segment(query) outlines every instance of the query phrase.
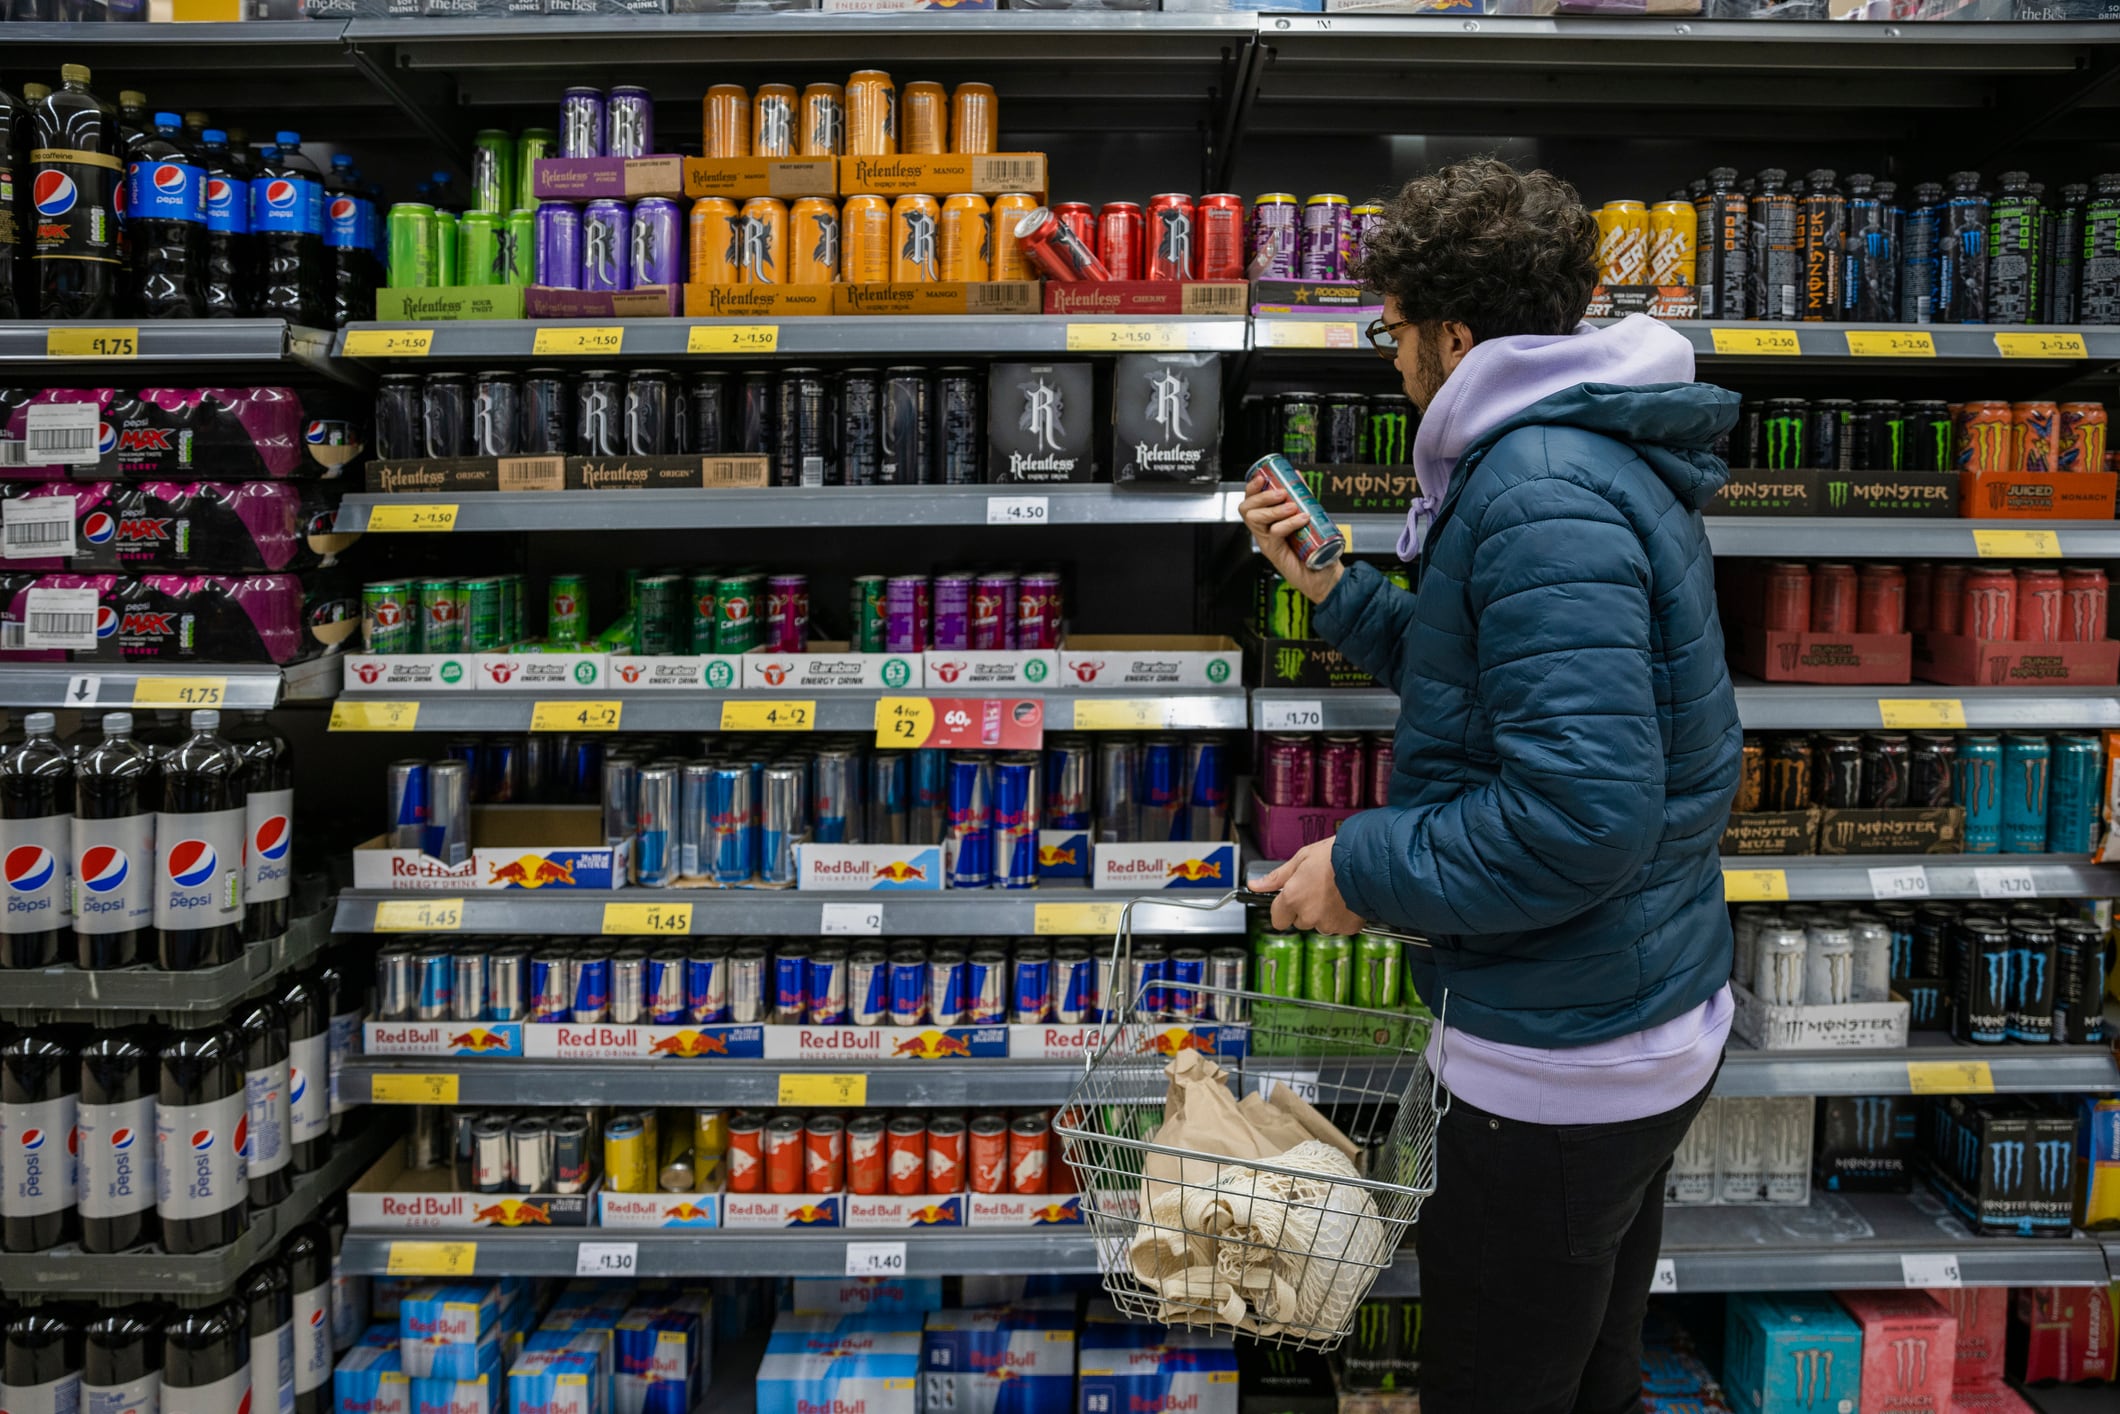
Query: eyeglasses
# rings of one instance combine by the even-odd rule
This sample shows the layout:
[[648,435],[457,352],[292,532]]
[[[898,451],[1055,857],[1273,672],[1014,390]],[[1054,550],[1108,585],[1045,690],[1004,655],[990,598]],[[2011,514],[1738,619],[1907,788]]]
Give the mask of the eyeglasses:
[[1371,322],[1365,330],[1366,336],[1379,355],[1388,360],[1395,360],[1398,341],[1390,336],[1397,330],[1416,324],[1418,320],[1404,319],[1388,324],[1380,318]]

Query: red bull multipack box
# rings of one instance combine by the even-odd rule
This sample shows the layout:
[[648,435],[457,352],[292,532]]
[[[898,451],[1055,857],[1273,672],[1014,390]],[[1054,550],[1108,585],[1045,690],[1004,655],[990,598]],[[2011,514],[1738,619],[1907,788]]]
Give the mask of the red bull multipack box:
[[1239,1380],[1233,1340],[1230,1335],[1132,1322],[1107,1301],[1093,1302],[1078,1335],[1078,1414],[1121,1414],[1125,1411],[1159,1411],[1163,1414],[1238,1414]]
[[615,1326],[614,1414],[690,1414],[703,1387],[707,1364],[705,1348],[712,1326],[695,1310],[645,1305],[632,1308]]
[[593,1351],[573,1348],[567,1341],[550,1341],[540,1344],[540,1333],[531,1336],[509,1370],[508,1387],[509,1414],[606,1414],[603,1399],[607,1376]]
[[364,1340],[339,1358],[333,1374],[333,1392],[337,1414],[409,1414],[410,1380],[404,1372],[396,1342],[396,1330],[386,1327],[392,1342],[387,1348],[371,1344]]
[[1858,1398],[1863,1350],[1862,1329],[1831,1296],[1819,1294],[1743,1294],[1730,1296],[1726,1311],[1724,1386],[1734,1414],[1782,1414],[1786,1411],[1852,1414]]
[[405,1373],[412,1378],[476,1379],[484,1369],[499,1363],[500,1296],[496,1285],[475,1283],[435,1284],[415,1288],[404,1295],[399,1308],[400,1354]]
[[756,1379],[756,1414],[916,1414],[920,1410],[919,1385],[922,1323],[916,1315],[804,1315],[785,1313],[776,1321]]
[[932,1312],[927,1316],[922,1351],[922,1392],[927,1410],[950,1410],[957,1414],[1070,1414],[1075,1372],[1074,1297],[1046,1296],[1004,1306]]
[[942,1279],[934,1278],[874,1277],[794,1278],[788,1284],[785,1309],[798,1314],[823,1315],[827,1314],[920,1315],[942,1308]]
[[443,1376],[411,1379],[409,1389],[409,1414],[504,1414],[506,1388],[499,1348],[496,1342],[492,1362],[472,1377],[458,1378]]

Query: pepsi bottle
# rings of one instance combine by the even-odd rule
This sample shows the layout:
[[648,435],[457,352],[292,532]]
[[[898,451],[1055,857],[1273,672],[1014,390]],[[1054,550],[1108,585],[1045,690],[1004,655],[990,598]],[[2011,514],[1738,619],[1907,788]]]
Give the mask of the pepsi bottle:
[[81,1336],[73,1320],[63,1308],[26,1307],[14,1313],[0,1330],[0,1404],[11,1414],[72,1414],[79,1408],[81,1395]]
[[232,745],[219,737],[220,713],[204,709],[191,714],[192,736],[162,756],[160,802],[155,829],[160,858],[154,909],[158,966],[173,972],[236,962],[241,953],[244,915],[243,883],[246,806],[243,759]]
[[217,1026],[174,1034],[160,1051],[156,1114],[156,1206],[165,1252],[189,1255],[223,1247],[239,1239],[248,1226],[247,1183],[241,1150],[247,1138],[247,1100],[242,1038],[232,1027]]
[[317,988],[324,996],[329,1015],[328,1061],[329,1073],[327,1092],[331,1131],[335,1135],[339,1133],[342,1116],[348,1108],[339,1094],[338,1078],[347,1059],[357,1048],[356,1042],[365,1010],[365,996],[360,988],[347,986],[338,967],[328,962],[317,974]]
[[324,241],[329,268],[333,325],[342,327],[350,321],[374,319],[374,295],[378,282],[373,255],[372,229],[376,222],[375,211],[360,186],[350,155],[338,154],[332,158],[332,169],[325,179],[325,214]]
[[238,1291],[246,1306],[250,1345],[251,1397],[249,1414],[291,1414],[294,1399],[293,1388],[295,1347],[291,1278],[286,1265],[278,1260],[267,1260],[249,1272]]
[[310,326],[325,326],[330,314],[323,246],[323,187],[317,168],[300,151],[300,134],[284,131],[277,134],[277,150],[267,158],[261,173],[252,183],[252,227],[259,251],[261,288],[259,314]]
[[370,1309],[370,1282],[365,1275],[346,1273],[342,1258],[342,1246],[348,1223],[346,1198],[343,1194],[334,1200],[325,1213],[324,1224],[330,1243],[332,1349],[337,1355],[353,1348],[366,1326]]
[[266,1414],[264,1403],[254,1405],[251,1376],[251,1338],[245,1298],[238,1296],[210,1307],[172,1311],[163,1325],[161,1408],[186,1414]]
[[124,156],[115,111],[89,91],[90,71],[83,65],[62,66],[62,83],[31,108],[30,202],[36,223],[32,259],[36,269],[37,313],[45,319],[92,318],[110,316],[122,272],[118,228]]
[[117,104],[117,124],[123,151],[129,158],[134,146],[151,132],[147,95],[138,90],[120,90]]
[[0,88],[0,319],[27,318],[27,259],[21,183],[28,127],[26,110],[20,99]]
[[160,1233],[155,1211],[155,1112],[156,1056],[145,1033],[137,1030],[122,1029],[98,1034],[80,1049],[77,1116],[79,1189],[82,1250],[94,1253],[120,1252],[154,1242]]
[[83,1409],[88,1414],[158,1414],[162,1347],[158,1313],[153,1306],[140,1305],[100,1313],[85,1326],[82,1374]]
[[76,1069],[73,1051],[52,1036],[19,1029],[0,1037],[0,1250],[12,1252],[43,1251],[74,1239],[78,1232],[76,1155]]
[[331,1153],[329,1094],[330,1086],[330,1022],[327,999],[318,977],[297,976],[288,981],[275,998],[287,1020],[290,1071],[288,1090],[289,1112],[288,1144],[292,1170],[299,1174],[313,1172],[322,1166]]
[[0,965],[19,968],[49,966],[59,962],[63,937],[70,931],[71,810],[74,798],[73,763],[53,736],[55,718],[51,712],[34,712],[25,717],[26,739],[0,753],[0,873],[4,873],[5,913],[0,916]]
[[72,899],[78,966],[87,972],[133,966],[149,961],[156,894],[155,813],[159,773],[152,753],[132,737],[133,716],[119,711],[103,717],[101,741],[78,753],[74,761],[74,816],[71,827]]
[[332,1265],[330,1236],[322,1222],[309,1222],[291,1231],[280,1253],[286,1265],[292,1290],[293,1370],[293,1414],[329,1414],[333,1406],[332,1379],[334,1367],[333,1327],[331,1319]]
[[204,313],[204,255],[206,175],[195,152],[183,139],[179,114],[164,112],[155,115],[155,129],[132,146],[125,201],[133,312],[144,318],[197,318]]
[[228,735],[243,759],[246,796],[245,940],[260,941],[283,935],[289,927],[292,868],[292,767],[287,742],[266,724],[263,713],[249,713]]
[[203,132],[201,151],[206,173],[205,196],[205,260],[203,289],[206,317],[240,317],[251,313],[255,264],[250,218],[251,193],[248,180],[224,130],[208,128]]
[[283,1013],[273,1001],[261,999],[246,1004],[233,1020],[242,1036],[246,1077],[247,1130],[245,1142],[240,1146],[248,1178],[249,1202],[253,1210],[269,1208],[290,1197],[292,1185],[288,1140],[290,1063],[287,1024]]

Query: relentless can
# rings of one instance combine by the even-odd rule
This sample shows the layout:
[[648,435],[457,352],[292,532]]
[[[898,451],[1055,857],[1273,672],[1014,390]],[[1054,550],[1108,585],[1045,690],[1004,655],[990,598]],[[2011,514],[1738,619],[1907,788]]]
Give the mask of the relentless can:
[[1192,197],[1183,193],[1164,193],[1152,197],[1147,212],[1145,278],[1155,281],[1184,281],[1198,278],[1198,253],[1195,240],[1196,220]]
[[440,283],[436,255],[436,210],[429,204],[400,202],[392,205],[386,219],[387,256],[390,288],[432,287]]
[[703,101],[704,139],[704,155],[709,158],[743,158],[752,156],[750,126],[752,110],[749,92],[740,85],[723,83],[710,86]]
[[740,283],[742,279],[741,264],[746,252],[747,225],[735,201],[722,197],[701,197],[694,202],[687,216],[688,257],[688,276],[691,283],[721,285]]
[[751,128],[751,157],[782,159],[796,156],[798,91],[788,84],[768,83],[760,86],[753,97]]
[[951,96],[949,150],[954,153],[980,155],[993,153],[996,149],[998,125],[998,99],[992,86],[982,82],[967,82],[957,86]]
[[809,197],[795,202],[789,210],[787,244],[787,283],[802,285],[830,285],[840,277],[840,229],[838,208],[829,198]]
[[1015,224],[1013,239],[1028,268],[1049,279],[1062,282],[1105,281],[1115,278],[1089,241],[1064,221],[1056,209],[1040,207],[1025,213]]
[[776,285],[784,282],[787,270],[788,230],[788,209],[785,202],[773,197],[752,197],[742,205],[735,250],[736,280],[743,284]]
[[559,155],[564,158],[587,158],[608,156],[604,95],[599,89],[578,86],[567,88],[563,93],[561,103],[561,126],[559,132]]
[[581,276],[579,288],[586,291],[623,291],[631,288],[632,217],[630,208],[622,201],[602,198],[583,207],[581,219]]
[[995,281],[1019,281],[1033,278],[1028,261],[1018,242],[1017,231],[1026,216],[1038,207],[1037,199],[1028,193],[1002,193],[992,199],[988,223],[991,241],[990,276]]
[[941,267],[939,244],[941,209],[933,197],[921,194],[909,194],[896,198],[891,207],[891,262],[889,280],[894,283],[932,283],[946,278]]
[[803,88],[801,100],[800,145],[804,157],[839,157],[846,151],[847,119],[844,88],[837,83],[812,83]]
[[896,89],[887,73],[876,70],[859,70],[850,75],[845,87],[847,127],[847,155],[855,157],[889,156],[898,153],[899,130]]

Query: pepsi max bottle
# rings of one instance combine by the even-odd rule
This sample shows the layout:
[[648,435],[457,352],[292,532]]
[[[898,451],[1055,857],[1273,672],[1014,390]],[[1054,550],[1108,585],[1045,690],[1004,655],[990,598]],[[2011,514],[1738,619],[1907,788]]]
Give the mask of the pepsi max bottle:
[[239,156],[231,151],[226,131],[209,127],[203,132],[201,154],[206,174],[203,299],[205,317],[233,318],[251,314],[255,273],[255,257],[250,221],[251,189]]
[[82,1375],[83,1408],[90,1414],[156,1414],[160,1404],[161,1336],[159,1312],[150,1304],[101,1312],[85,1326]]
[[78,1234],[76,1150],[76,1070],[73,1052],[51,1036],[21,1029],[0,1037],[0,1250],[12,1252],[43,1251],[74,1239]]
[[247,1275],[238,1291],[246,1305],[250,1347],[251,1394],[248,1414],[289,1414],[293,1407],[294,1341],[291,1279],[285,1264],[277,1260],[266,1260]]
[[143,92],[135,90],[120,90],[116,107],[118,129],[122,150],[129,159],[133,148],[151,132],[147,97]]
[[287,742],[266,724],[262,713],[250,714],[230,732],[230,740],[243,759],[246,796],[246,852],[244,890],[244,940],[259,941],[283,935],[289,926],[292,867],[292,768]]
[[220,713],[204,709],[191,714],[192,737],[162,755],[160,804],[155,827],[159,859],[154,907],[158,965],[167,971],[190,970],[234,962],[241,954],[244,913],[243,887],[246,808],[243,759],[232,745],[219,737]]
[[186,1414],[267,1414],[266,1402],[253,1403],[250,1332],[247,1300],[239,1296],[206,1308],[171,1311],[163,1326],[161,1408]]
[[322,1222],[312,1222],[293,1229],[280,1252],[292,1286],[293,1370],[293,1414],[329,1414],[333,1407],[332,1380],[334,1366],[333,1325],[331,1317],[332,1263],[330,1235]]
[[134,145],[127,178],[126,217],[131,263],[133,312],[144,318],[199,318],[203,313],[206,174],[183,136],[178,113],[156,113],[154,129]]
[[115,112],[88,90],[90,71],[83,65],[62,66],[62,83],[31,109],[30,202],[35,229],[32,259],[36,271],[37,313],[47,319],[105,317],[113,312],[115,291],[122,272],[117,224],[124,163]]
[[283,1013],[273,1001],[261,999],[247,1004],[234,1020],[243,1040],[246,1077],[247,1134],[242,1148],[248,1180],[250,1205],[254,1210],[272,1207],[290,1196],[292,1178],[288,1143],[290,1062],[287,1024]]
[[375,291],[379,282],[373,253],[376,218],[374,207],[362,191],[348,154],[334,155],[330,174],[325,178],[325,212],[324,243],[329,267],[333,325],[341,327],[350,321],[375,318]]
[[156,1057],[143,1033],[122,1029],[98,1035],[80,1050],[77,1128],[79,1139],[79,1202],[82,1249],[92,1253],[120,1252],[156,1241],[160,1232],[155,1210]]
[[135,966],[149,960],[156,884],[155,808],[158,773],[152,752],[132,738],[133,719],[130,713],[108,713],[102,721],[102,740],[75,756],[71,851],[77,966],[89,971]]
[[292,1170],[298,1174],[316,1171],[328,1158],[332,1149],[330,1125],[330,1021],[327,996],[320,977],[294,977],[275,998],[287,1021],[290,1070],[288,1088],[289,1113],[288,1146]]
[[248,1136],[246,1082],[241,1035],[228,1025],[176,1033],[160,1052],[156,1114],[156,1206],[165,1252],[188,1255],[229,1245],[248,1228],[248,1186],[241,1150]]
[[258,314],[310,326],[326,326],[330,316],[323,248],[323,186],[317,168],[300,152],[300,134],[284,130],[277,134],[277,150],[267,157],[261,174],[251,183],[251,223],[259,254],[261,289]]
[[0,1331],[0,1403],[12,1414],[70,1414],[81,1406],[81,1337],[73,1319],[64,1308],[28,1307],[14,1312]]
[[26,739],[0,753],[0,873],[4,873],[5,912],[0,917],[0,966],[43,967],[59,962],[63,937],[70,931],[71,809],[74,797],[74,767],[66,752],[53,738],[54,714],[34,711],[25,718]]

